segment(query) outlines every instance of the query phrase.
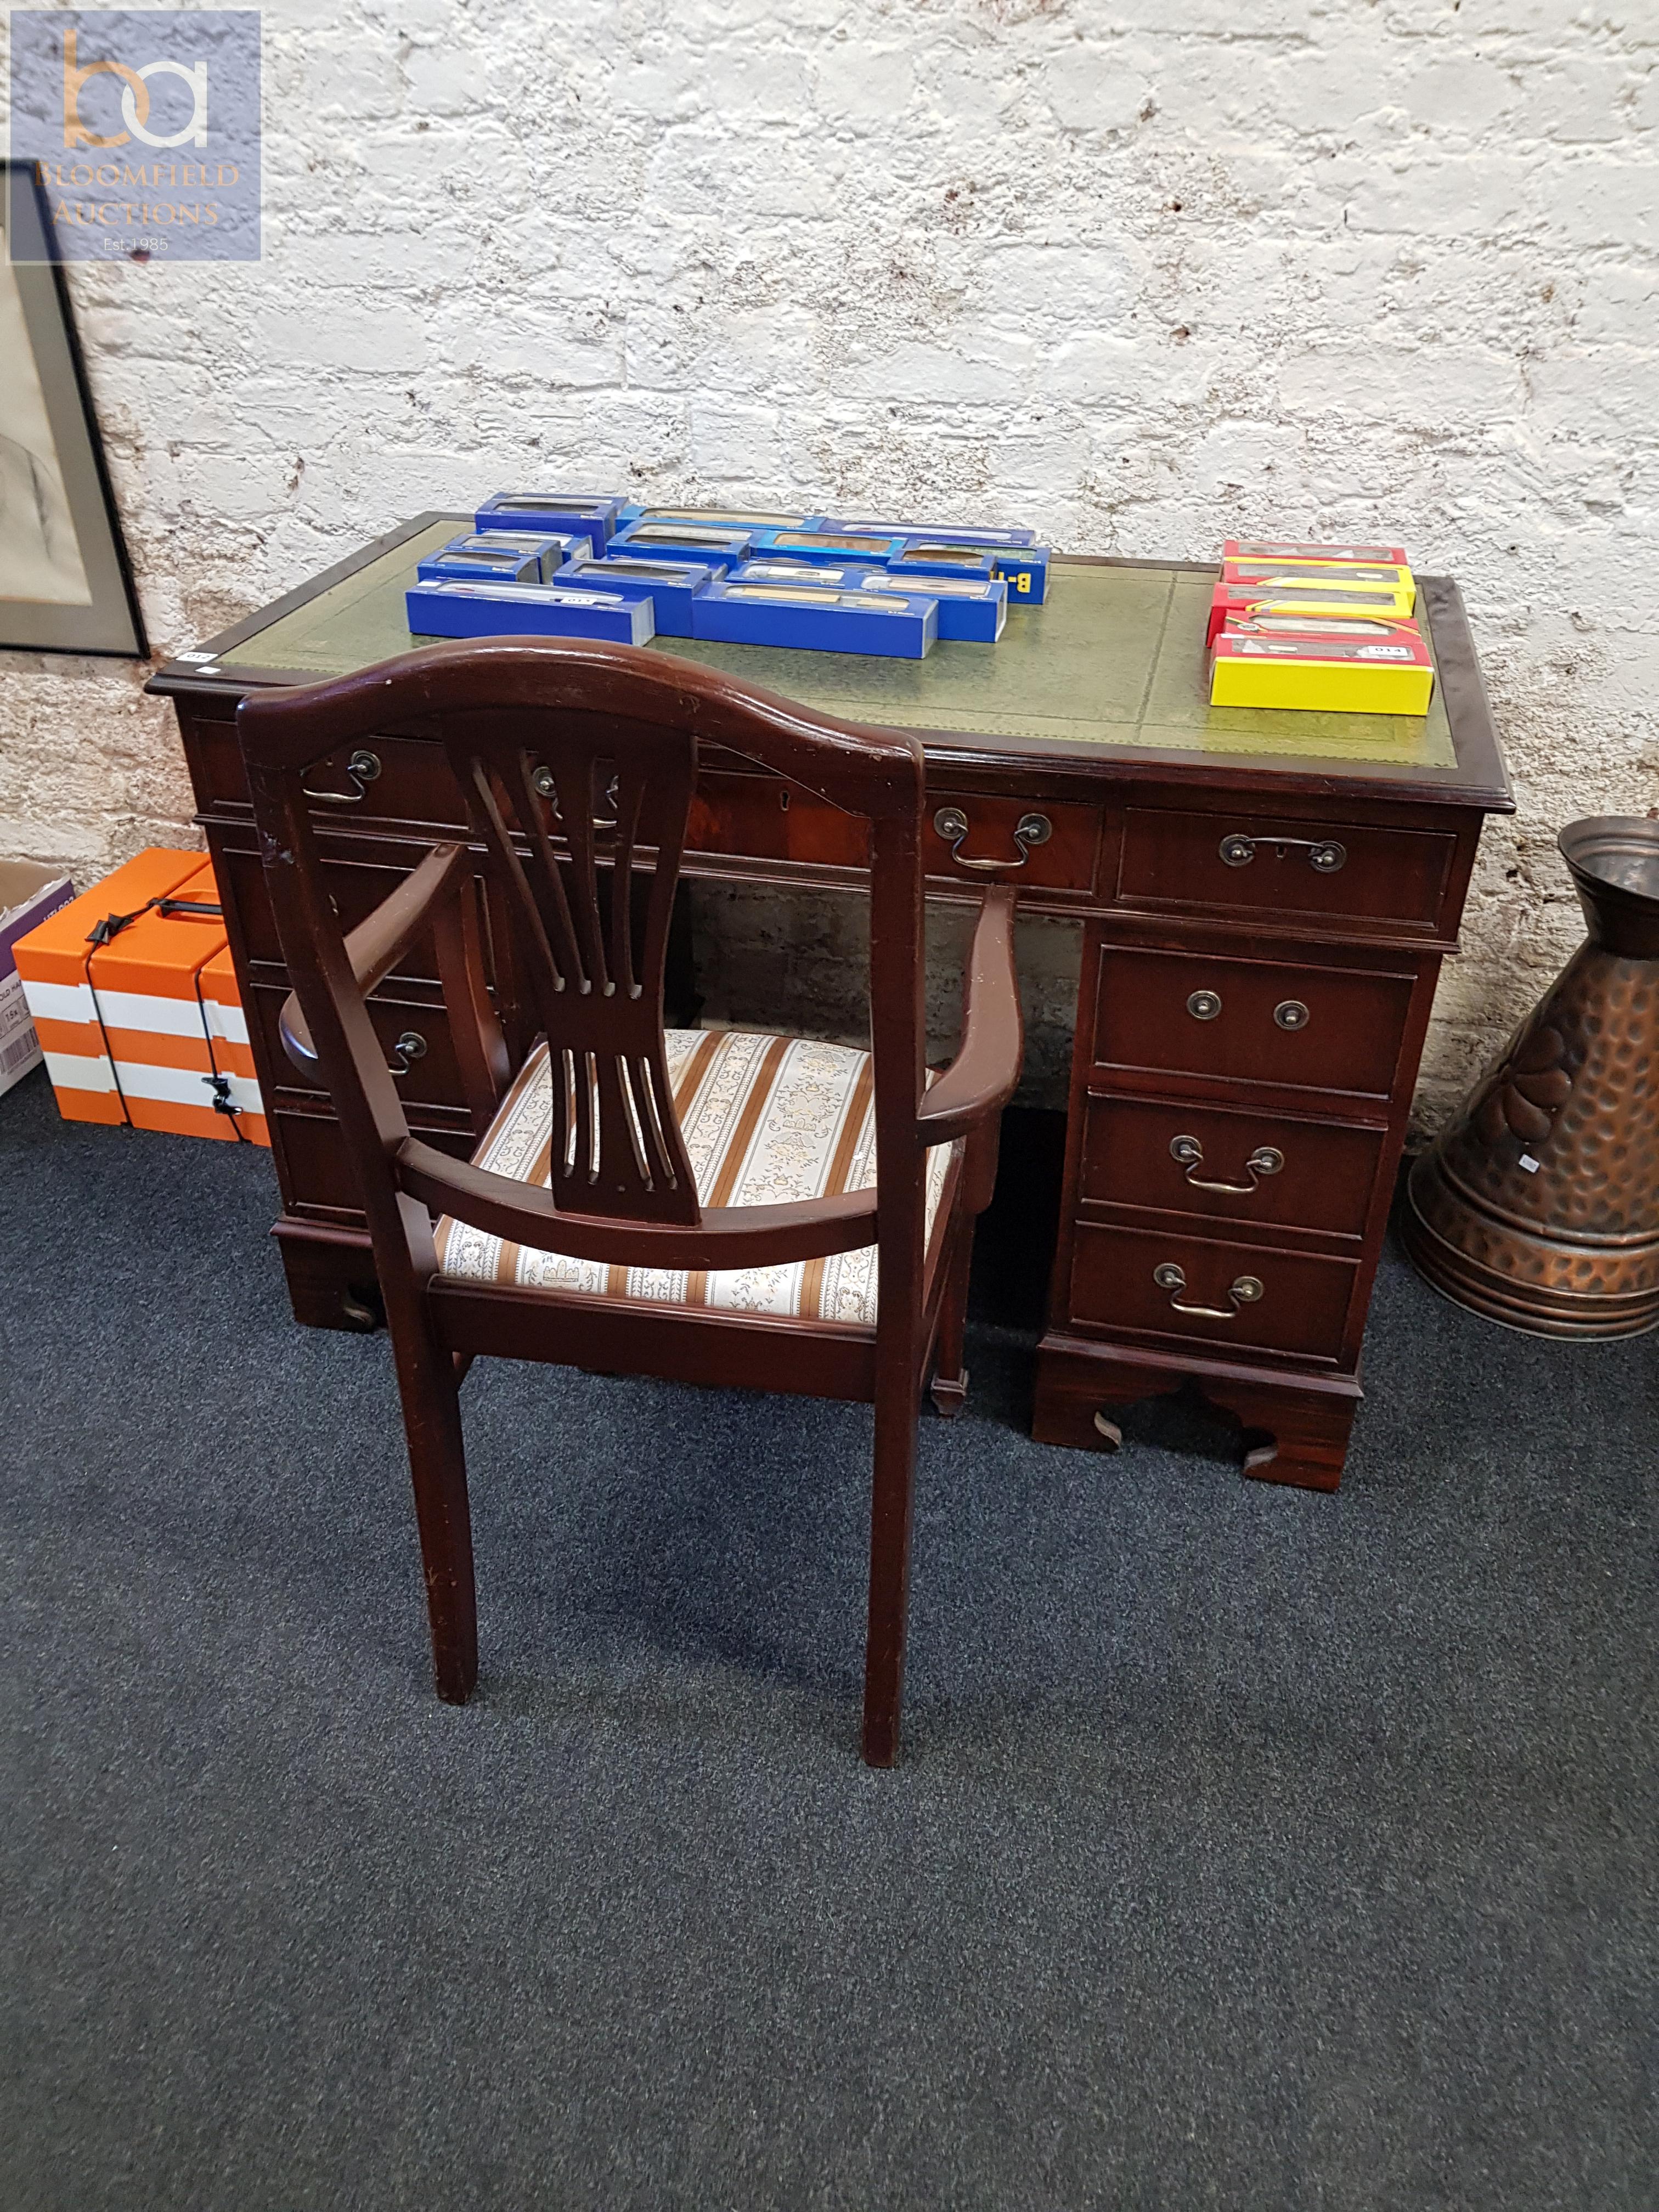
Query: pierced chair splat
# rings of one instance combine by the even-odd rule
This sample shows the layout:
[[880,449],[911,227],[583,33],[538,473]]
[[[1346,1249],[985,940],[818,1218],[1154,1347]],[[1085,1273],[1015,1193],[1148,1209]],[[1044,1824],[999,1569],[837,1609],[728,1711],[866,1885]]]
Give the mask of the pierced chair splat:
[[[477,1676],[476,1608],[459,1389],[478,1354],[871,1401],[875,1416],[863,1755],[889,1765],[897,1753],[918,1401],[929,1375],[942,1413],[963,1400],[962,1337],[973,1221],[991,1196],[1000,1113],[1018,1078],[1022,1039],[1012,945],[1014,891],[988,890],[977,915],[957,1057],[930,1085],[923,1066],[923,768],[916,740],[827,720],[710,671],[618,646],[518,641],[428,647],[335,682],[252,696],[237,717],[270,896],[293,991],[281,1023],[287,1051],[329,1091],[366,1207],[404,1414],[439,1696],[463,1702]],[[871,1051],[782,1037],[665,1030],[662,1002],[669,926],[702,747],[734,753],[869,825]],[[348,933],[335,912],[306,777],[324,757],[390,727],[443,748],[471,818],[471,837],[438,845],[365,921]],[[369,1000],[417,941],[431,944],[477,1142],[465,1161],[411,1133]],[[514,1064],[489,985],[508,960],[535,1039]]]

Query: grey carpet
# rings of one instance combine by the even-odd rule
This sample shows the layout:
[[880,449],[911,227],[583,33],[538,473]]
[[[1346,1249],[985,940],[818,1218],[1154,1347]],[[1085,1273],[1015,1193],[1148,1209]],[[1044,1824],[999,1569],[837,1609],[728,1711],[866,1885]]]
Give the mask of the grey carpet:
[[1043,1200],[1036,1126],[1010,1131],[1011,1180],[984,1231],[969,1413],[923,1427],[905,1764],[872,1775],[855,1759],[867,1412],[490,1364],[467,1385],[484,1654],[481,1695],[455,1713],[428,1689],[416,1557],[386,1343],[296,1330],[270,1243],[270,1165],[254,1152],[60,1124],[40,1076],[0,1103],[5,1718],[1,2203],[6,2212],[339,2207],[805,2208],[1620,2207],[1656,2203],[1653,1522],[1659,1343],[1557,1348],[1493,1329],[1441,1304],[1393,1257],[1381,1277],[1350,1475],[1335,1499],[1243,1483],[1196,1413],[1164,1411],[1117,1460],[1034,1447],[1023,1430]]

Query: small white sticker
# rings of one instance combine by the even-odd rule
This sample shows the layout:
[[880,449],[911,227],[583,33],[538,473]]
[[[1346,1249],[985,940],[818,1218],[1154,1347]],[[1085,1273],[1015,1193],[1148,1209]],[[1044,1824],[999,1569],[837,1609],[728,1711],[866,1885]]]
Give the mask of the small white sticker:
[[1519,1165],[1529,1173],[1535,1173],[1539,1171],[1540,1163],[1529,1154],[1522,1153],[1519,1158]]
[[198,651],[184,651],[174,656],[180,662],[192,664],[201,664],[211,662],[215,657],[211,653]]

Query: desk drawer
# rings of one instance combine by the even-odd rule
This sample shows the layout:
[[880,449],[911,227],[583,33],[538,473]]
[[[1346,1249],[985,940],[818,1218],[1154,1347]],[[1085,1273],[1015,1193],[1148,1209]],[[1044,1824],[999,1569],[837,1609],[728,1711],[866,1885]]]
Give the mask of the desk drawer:
[[[343,1134],[331,1113],[291,1105],[279,1109],[270,1117],[274,1144],[283,1169],[284,1211],[327,1221],[342,1218],[352,1226],[364,1226],[362,1197]],[[410,1108],[410,1127],[422,1140],[459,1159],[469,1159],[477,1142],[469,1125],[440,1109]]]
[[[384,988],[368,1001],[371,1019],[391,1068],[400,1056],[408,1059],[407,1071],[396,1078],[398,1091],[406,1108],[419,1105],[465,1109],[466,1103],[446,1009],[441,1003],[422,1002],[400,994],[389,995]],[[255,985],[252,993],[251,1025],[258,1025],[279,1088],[297,1092],[326,1096],[320,1076],[307,1076],[289,1058],[279,1035],[280,1015],[289,993],[279,986]],[[420,1039],[420,1050],[398,1054],[398,1042],[408,1036]]]
[[1216,813],[1130,807],[1127,812],[1117,887],[1119,902],[1194,914],[1210,908],[1255,916],[1316,917],[1334,922],[1431,931],[1437,924],[1456,844],[1449,834],[1258,815],[1244,811]]
[[929,783],[923,843],[924,865],[930,878],[980,885],[1007,882],[1021,889],[1090,891],[1094,884],[1100,825],[1099,811],[1093,807],[1042,800],[1010,799],[937,788]]
[[1358,1263],[1233,1242],[1081,1222],[1076,1225],[1071,1290],[1071,1317],[1083,1325],[1218,1347],[1249,1348],[1331,1362],[1340,1357]]
[[[283,957],[259,860],[256,854],[220,848],[214,854],[216,873],[228,904],[234,903],[241,927],[249,960],[282,963]],[[341,859],[325,859],[323,868],[330,895],[346,932],[356,927],[407,878],[419,856],[418,852],[404,863]],[[424,981],[436,981],[436,956],[428,935],[414,942],[400,964],[399,973]]]
[[[308,770],[306,784],[315,793],[332,793],[335,798],[316,797],[312,811],[320,826],[352,827],[398,822],[459,831],[467,829],[467,814],[461,793],[441,746],[434,743],[374,735],[357,744],[342,747]],[[251,798],[233,724],[198,721],[191,727],[193,778],[198,806],[204,813],[251,811]],[[360,753],[374,766],[373,775],[350,775],[348,764]]]
[[1091,1096],[1086,1103],[1080,1194],[1086,1200],[1248,1224],[1257,1223],[1358,1238],[1364,1231],[1385,1131],[1187,1103]]
[[773,776],[706,770],[699,773],[687,825],[687,851],[746,858],[866,868],[869,865],[869,824],[865,817],[847,812]]
[[1095,1059],[1098,1065],[1386,1097],[1392,1087],[1414,985],[1413,976],[1364,969],[1243,961],[1198,953],[1107,948],[1103,951],[1096,1015]]

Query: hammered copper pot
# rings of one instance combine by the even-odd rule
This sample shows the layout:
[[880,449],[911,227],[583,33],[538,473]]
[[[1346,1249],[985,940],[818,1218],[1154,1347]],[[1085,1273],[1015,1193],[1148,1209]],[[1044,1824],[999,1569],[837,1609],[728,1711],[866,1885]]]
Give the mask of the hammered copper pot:
[[1659,821],[1598,817],[1568,824],[1559,839],[1586,916],[1589,937],[1460,1112],[1411,1170],[1402,1220],[1407,1250],[1429,1282],[1460,1304],[1516,1328],[1557,1336],[1605,1338],[1631,1335],[1659,1325]]

